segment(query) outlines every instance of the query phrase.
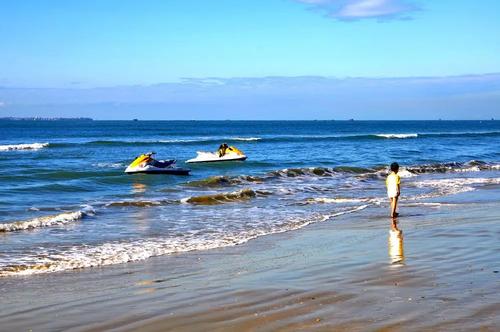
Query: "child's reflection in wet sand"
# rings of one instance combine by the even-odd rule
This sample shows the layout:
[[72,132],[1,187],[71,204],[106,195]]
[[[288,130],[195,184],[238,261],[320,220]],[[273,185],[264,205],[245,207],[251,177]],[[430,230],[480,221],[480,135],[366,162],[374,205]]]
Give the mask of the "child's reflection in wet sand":
[[388,245],[389,256],[391,263],[396,266],[404,265],[404,251],[403,238],[403,234],[402,230],[398,228],[397,218],[393,218],[391,224],[391,228],[389,232]]

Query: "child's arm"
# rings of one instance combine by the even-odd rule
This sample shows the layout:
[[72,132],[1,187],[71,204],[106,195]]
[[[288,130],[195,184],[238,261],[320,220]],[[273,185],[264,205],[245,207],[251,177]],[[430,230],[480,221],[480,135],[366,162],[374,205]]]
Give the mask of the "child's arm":
[[400,195],[400,180],[401,182],[399,175],[397,178],[397,197],[401,196]]

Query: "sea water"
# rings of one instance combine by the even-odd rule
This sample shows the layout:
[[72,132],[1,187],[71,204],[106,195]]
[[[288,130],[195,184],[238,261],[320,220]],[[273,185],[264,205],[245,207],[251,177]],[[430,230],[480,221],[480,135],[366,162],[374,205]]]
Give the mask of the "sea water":
[[[387,204],[384,181],[389,163],[396,161],[402,166],[402,206],[439,206],[443,204],[460,204],[459,193],[469,191],[481,191],[500,184],[500,121],[24,121],[2,120],[0,127],[0,277],[6,277],[109,265],[147,259],[155,256],[236,245],[267,234],[295,230],[315,222],[334,222],[337,216]],[[138,154],[155,151],[158,159],[177,159],[178,166],[192,168],[191,176],[124,174],[124,169]],[[184,164],[185,160],[195,157],[197,151],[215,151],[222,142],[235,146],[249,156],[246,162]]]

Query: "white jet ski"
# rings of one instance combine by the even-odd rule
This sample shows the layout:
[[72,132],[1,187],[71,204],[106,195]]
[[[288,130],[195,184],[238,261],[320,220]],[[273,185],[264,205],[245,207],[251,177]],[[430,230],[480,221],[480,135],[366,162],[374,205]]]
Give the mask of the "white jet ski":
[[202,151],[197,152],[197,157],[186,161],[186,163],[201,163],[218,162],[239,161],[243,161],[247,159],[247,156],[243,152],[232,146],[231,146],[226,149],[224,156],[220,156],[218,152],[200,152]]
[[154,152],[143,154],[138,157],[125,169],[125,173],[130,174],[138,173],[155,174],[161,174],[184,175],[189,175],[190,170],[188,169],[177,167],[175,160],[156,160],[153,158]]

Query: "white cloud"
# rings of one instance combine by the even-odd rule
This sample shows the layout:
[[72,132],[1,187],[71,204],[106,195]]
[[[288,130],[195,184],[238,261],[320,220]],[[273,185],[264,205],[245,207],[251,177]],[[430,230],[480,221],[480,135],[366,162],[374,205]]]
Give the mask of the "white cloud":
[[330,17],[342,20],[355,20],[375,18],[376,19],[383,19],[400,18],[418,9],[416,6],[411,4],[404,0],[294,0],[308,5],[312,8],[325,12]]

